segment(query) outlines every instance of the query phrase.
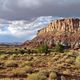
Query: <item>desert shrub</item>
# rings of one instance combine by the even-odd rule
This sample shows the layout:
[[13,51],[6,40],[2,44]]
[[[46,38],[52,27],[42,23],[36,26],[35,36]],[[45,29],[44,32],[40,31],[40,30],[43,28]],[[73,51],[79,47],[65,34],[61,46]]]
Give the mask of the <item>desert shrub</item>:
[[76,58],[76,62],[80,63],[80,56],[79,56],[77,57]]
[[38,72],[41,73],[45,75],[46,77],[50,77],[49,76],[50,71],[46,70],[43,70],[43,69]]
[[69,58],[68,58],[64,61],[67,63],[71,63],[75,62],[75,58],[73,57]]
[[21,53],[17,54],[17,57],[22,57],[23,55],[24,54],[19,54]]
[[57,74],[55,72],[51,72],[49,76],[50,80],[55,80],[57,78]]
[[24,54],[25,52],[25,50],[19,50],[21,54]]
[[13,54],[9,56],[9,59],[14,59],[17,55],[18,54]]
[[11,72],[13,77],[18,76],[22,76],[26,75],[26,71],[20,68],[16,68],[18,69],[13,69]]
[[33,60],[33,56],[28,56],[27,59],[28,61],[32,61]]
[[32,49],[31,48],[30,53],[34,54],[32,53],[37,53],[37,49]]
[[20,52],[17,50],[18,51],[14,50],[12,51],[7,52],[7,54],[18,54]]
[[70,75],[71,73],[72,72],[68,69],[67,68],[64,72],[63,70],[63,74],[66,75]]
[[1,54],[0,57],[0,59],[6,59],[10,56],[7,54]]
[[27,50],[26,46],[25,48],[24,46],[24,50]]
[[32,66],[33,62],[29,61],[24,61],[26,62],[22,62],[19,66],[20,67],[31,66]]
[[63,76],[61,76],[61,80],[65,80],[67,79]]
[[32,53],[30,49],[25,48],[19,51],[21,52],[19,53],[24,54],[24,53],[28,54]]
[[26,66],[22,68],[25,72],[26,70],[26,73],[32,73],[33,72],[33,68],[30,66]]
[[40,53],[44,53],[47,54],[49,52],[48,45],[46,44],[42,44],[44,45],[40,45],[38,48],[38,52]]
[[27,49],[27,53],[30,54],[31,52],[31,50],[29,49]]
[[24,57],[29,55],[25,53],[23,55]]
[[12,60],[8,60],[10,61],[6,61],[5,64],[6,67],[18,67],[18,66],[17,62],[16,62]]
[[3,65],[5,65],[3,64],[5,63],[0,61],[0,66]]
[[64,51],[64,46],[62,44],[58,43],[55,47],[55,51],[58,52],[63,53]]
[[18,49],[15,49],[15,51],[18,51]]
[[0,54],[3,54],[7,51],[2,50],[0,50]]
[[26,75],[27,77],[27,73],[32,73],[33,72],[33,68],[30,66],[25,66],[27,67],[13,69],[11,72],[12,72],[13,76],[22,76]]
[[0,60],[0,69],[3,69],[4,67],[4,62],[1,62]]
[[75,57],[79,55],[79,53],[72,50],[71,50],[65,54],[69,55],[67,56],[74,56]]
[[58,54],[56,55],[51,59],[55,61],[59,59],[60,57]]
[[44,75],[40,73],[34,73],[30,75],[29,75],[27,79],[28,80],[47,80],[47,77]]
[[75,63],[76,67],[80,69],[80,56],[76,57]]

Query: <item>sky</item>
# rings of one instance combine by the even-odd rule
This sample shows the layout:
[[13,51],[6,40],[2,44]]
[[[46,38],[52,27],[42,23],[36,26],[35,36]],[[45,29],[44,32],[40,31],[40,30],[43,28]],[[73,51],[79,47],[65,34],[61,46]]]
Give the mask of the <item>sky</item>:
[[50,21],[56,19],[54,18],[69,17],[80,17],[80,0],[0,0],[0,42],[18,42],[25,41],[31,39],[36,36],[36,34],[37,30],[41,29],[43,26],[47,25]]

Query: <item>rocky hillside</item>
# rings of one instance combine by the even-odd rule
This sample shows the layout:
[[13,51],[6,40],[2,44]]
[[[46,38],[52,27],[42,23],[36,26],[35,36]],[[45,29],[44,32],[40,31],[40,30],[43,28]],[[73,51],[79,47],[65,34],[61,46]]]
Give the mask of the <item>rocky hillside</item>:
[[22,45],[26,45],[29,46],[27,45],[34,47],[38,46],[40,44],[47,43],[50,47],[55,46],[58,42],[65,46],[67,46],[71,48],[74,48],[75,49],[80,47],[80,19],[76,18],[64,18],[66,19],[62,19],[56,20],[52,22],[46,27],[42,29],[38,30],[37,35],[35,38],[28,42],[26,42]]

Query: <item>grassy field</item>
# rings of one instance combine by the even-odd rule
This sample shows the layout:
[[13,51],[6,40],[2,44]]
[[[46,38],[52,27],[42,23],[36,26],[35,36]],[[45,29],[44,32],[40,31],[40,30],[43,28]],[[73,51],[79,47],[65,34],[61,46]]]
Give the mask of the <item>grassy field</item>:
[[[73,50],[65,51],[64,53],[54,52],[50,52],[49,54],[39,53],[35,54],[37,53],[28,54],[26,53],[22,54],[18,52],[19,53],[14,52],[15,49],[7,49],[3,50],[0,50],[0,80],[80,80],[80,50],[75,51]],[[11,50],[13,53],[14,54],[10,54]],[[10,53],[5,53],[8,52]]]

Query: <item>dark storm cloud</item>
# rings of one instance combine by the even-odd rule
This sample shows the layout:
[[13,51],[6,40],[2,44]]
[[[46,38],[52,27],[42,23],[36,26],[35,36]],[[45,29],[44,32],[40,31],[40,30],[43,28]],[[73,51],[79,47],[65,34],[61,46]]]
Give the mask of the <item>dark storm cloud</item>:
[[74,17],[72,16],[77,17],[79,17],[80,15],[80,0],[0,0],[0,8],[1,6],[0,13],[0,18],[2,18],[12,20],[19,20],[17,19],[21,20],[19,19],[23,20],[26,19],[30,19],[34,17],[45,16],[51,16],[49,15],[54,16],[69,17]]

